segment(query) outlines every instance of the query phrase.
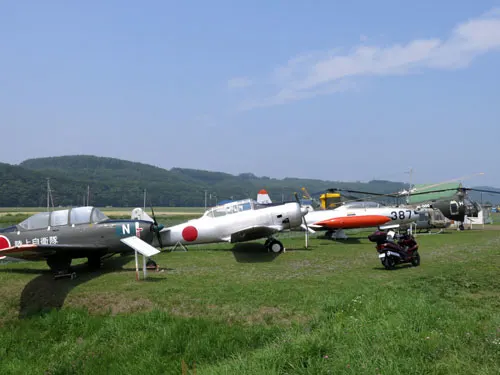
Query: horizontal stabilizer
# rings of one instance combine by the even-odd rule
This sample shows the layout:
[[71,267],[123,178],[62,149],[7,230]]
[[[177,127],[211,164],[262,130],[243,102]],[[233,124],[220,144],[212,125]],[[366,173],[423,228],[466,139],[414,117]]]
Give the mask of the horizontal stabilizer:
[[388,229],[399,228],[400,226],[400,224],[387,224],[389,225],[385,225],[379,226],[379,229],[382,230]]
[[135,236],[124,238],[119,240],[124,243],[141,254],[147,257],[150,257],[159,253],[160,253],[160,251],[139,238]]

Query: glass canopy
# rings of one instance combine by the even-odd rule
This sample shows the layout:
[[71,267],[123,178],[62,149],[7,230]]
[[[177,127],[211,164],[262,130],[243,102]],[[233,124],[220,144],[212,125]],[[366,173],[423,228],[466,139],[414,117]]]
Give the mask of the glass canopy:
[[74,225],[96,223],[110,219],[97,208],[89,206],[84,206],[82,207],[78,207],[67,209],[38,213],[28,218],[19,224],[18,225],[21,229],[29,230],[46,228],[50,226],[59,226]]

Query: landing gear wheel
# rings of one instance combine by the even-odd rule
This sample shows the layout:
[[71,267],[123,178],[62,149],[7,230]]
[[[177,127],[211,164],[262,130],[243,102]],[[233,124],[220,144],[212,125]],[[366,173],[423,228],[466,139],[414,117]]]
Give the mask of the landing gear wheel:
[[387,256],[387,254],[383,261],[383,264],[386,270],[390,270],[394,269],[396,263],[394,259],[390,256]]
[[157,269],[157,264],[154,260],[150,259],[146,262],[146,268],[151,270],[152,269]]
[[413,257],[411,261],[412,266],[416,267],[420,265],[420,256],[418,252],[419,251],[415,251],[413,255]]
[[101,258],[99,255],[95,255],[93,256],[89,256],[88,259],[88,268],[91,270],[96,270],[100,269],[101,265]]
[[273,239],[268,242],[266,240],[266,246],[268,250],[269,251],[273,253],[281,253],[284,249],[284,248],[283,244],[279,241],[275,239]]

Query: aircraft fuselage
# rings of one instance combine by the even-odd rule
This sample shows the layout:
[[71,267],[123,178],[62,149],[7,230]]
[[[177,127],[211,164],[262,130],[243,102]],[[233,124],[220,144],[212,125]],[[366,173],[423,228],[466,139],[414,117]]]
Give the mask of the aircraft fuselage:
[[[190,220],[184,223],[177,225],[168,228],[168,231],[162,232],[162,241],[165,246],[172,246],[177,243],[186,244],[201,244],[223,242],[239,242],[255,240],[263,237],[257,230],[254,235],[250,234],[246,236],[243,240],[236,240],[232,235],[237,232],[252,227],[278,227],[282,230],[300,226],[303,214],[299,205],[295,203],[287,203],[285,204],[233,213],[217,217],[202,216],[201,218]],[[157,246],[156,239],[152,245]]]
[[[151,223],[146,221],[118,220],[110,220],[102,223],[47,227],[43,229],[23,230],[17,228],[12,230],[0,232],[0,250],[12,247],[18,247],[22,245],[36,245],[31,248],[26,246],[21,252],[15,249],[10,252],[1,254],[11,257],[29,260],[40,260],[59,253],[65,253],[74,259],[98,255],[102,256],[107,253],[132,252],[131,248],[123,244],[119,239],[136,235],[150,244],[154,233],[150,231]],[[54,245],[65,246],[59,250],[55,249],[43,250],[43,245]]]

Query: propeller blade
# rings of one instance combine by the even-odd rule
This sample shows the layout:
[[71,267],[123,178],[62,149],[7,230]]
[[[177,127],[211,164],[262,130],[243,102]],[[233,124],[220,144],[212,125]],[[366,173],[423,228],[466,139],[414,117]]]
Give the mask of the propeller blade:
[[306,224],[302,223],[300,227],[305,230],[312,234],[316,233],[313,229],[309,228]]
[[151,212],[152,210],[152,215],[154,223],[155,226],[159,226],[158,225],[154,211],[152,204],[150,202]]
[[156,219],[152,203],[150,201],[150,207],[152,212],[153,224],[153,230],[155,233],[161,250],[163,251],[163,244],[161,238],[160,230],[163,229],[163,225],[159,225]]
[[[309,230],[305,230],[305,247],[307,250],[308,246],[309,234]],[[304,228],[304,227],[307,228],[307,223],[305,219],[305,215],[302,215],[302,222],[301,227]],[[294,194],[297,204],[298,202],[299,207],[301,207],[300,200],[299,200],[297,192],[294,193]]]

